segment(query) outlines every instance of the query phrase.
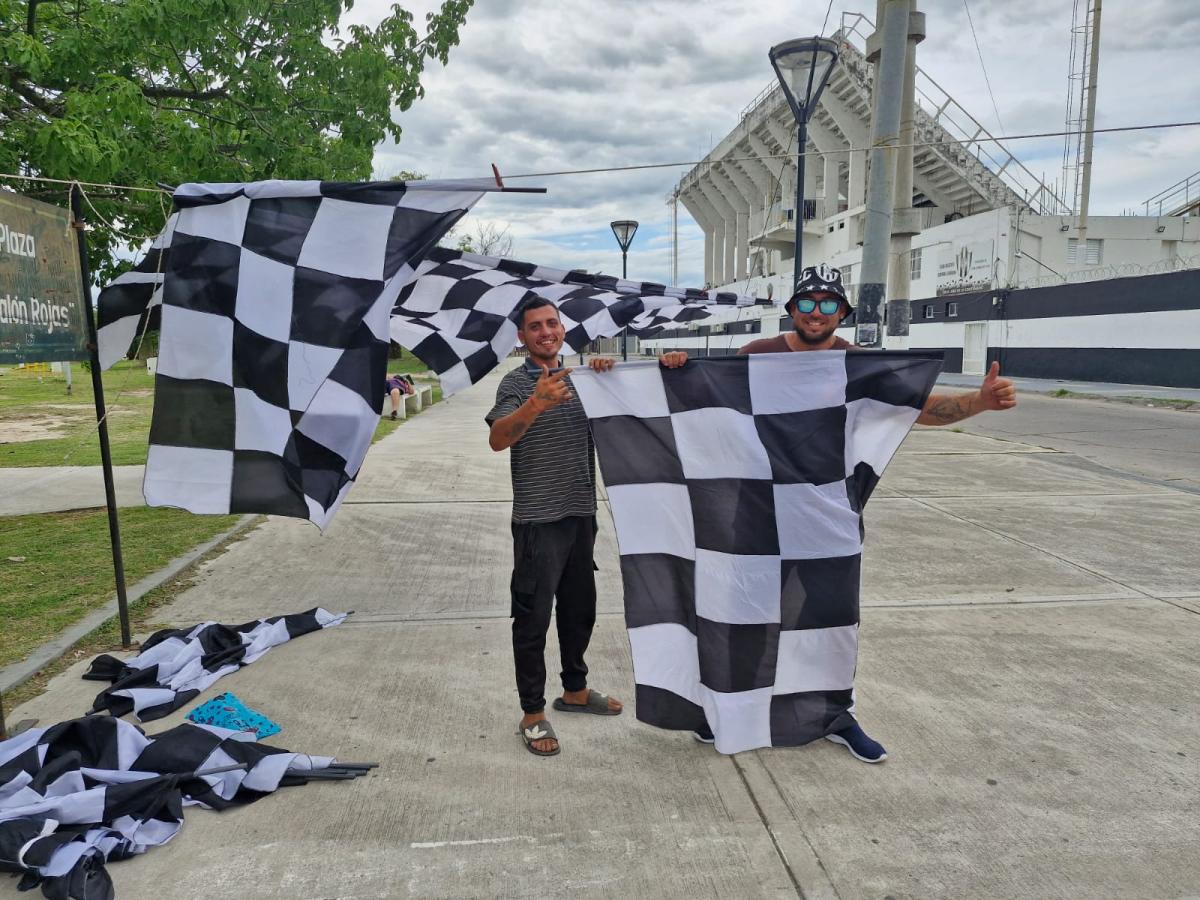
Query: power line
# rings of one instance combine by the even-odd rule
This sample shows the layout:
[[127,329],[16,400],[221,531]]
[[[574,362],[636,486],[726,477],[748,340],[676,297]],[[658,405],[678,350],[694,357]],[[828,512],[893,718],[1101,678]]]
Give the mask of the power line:
[[[595,168],[528,173],[502,176],[507,180],[518,178],[541,178],[585,174],[592,174],[665,168],[692,167],[703,164],[749,161],[760,161],[791,158],[791,154],[771,154],[764,156],[737,156],[723,157],[718,160],[708,159]],[[891,143],[887,145],[888,149],[935,147],[959,147],[973,143],[999,143],[1003,141],[1029,140],[1064,136],[1074,132],[1052,131],[1004,136],[980,136],[967,141],[961,141],[951,138],[946,140],[915,142],[907,144]],[[1136,132],[1150,130],[1200,126],[1200,120],[1132,126],[1122,126],[1092,129],[1095,134]],[[849,146],[837,149],[836,153],[867,153],[873,148]],[[804,152],[805,157],[822,157],[822,152]]]
[[830,0],[827,9],[822,26],[821,27],[820,34],[824,37],[826,27],[833,4],[833,0]]
[[1000,130],[1005,130],[1002,122],[983,58],[981,48],[977,37],[968,3],[968,0],[963,0],[963,3],[981,67],[987,89],[990,97]]
[[[502,175],[505,180],[550,177],[670,168],[691,167],[704,163],[754,161],[790,159],[793,154],[770,154],[763,156],[749,156],[723,157],[718,160],[707,159],[553,171]],[[1063,137],[1084,132],[1064,130],[999,136],[980,136],[964,141],[953,139],[916,142],[905,144],[895,143],[886,145],[888,149],[939,147],[961,147],[965,145]],[[163,188],[73,181],[39,176],[0,173],[0,179],[8,179],[105,188],[120,190],[155,192],[161,194],[169,194]],[[1130,133],[1144,131],[1200,126],[1200,120],[1128,126],[1118,126],[1092,129],[1094,134]],[[873,148],[849,146],[837,149],[838,153],[867,153]],[[820,157],[824,154],[818,152],[804,152],[805,157]],[[481,179],[491,181],[495,178],[490,173]]]

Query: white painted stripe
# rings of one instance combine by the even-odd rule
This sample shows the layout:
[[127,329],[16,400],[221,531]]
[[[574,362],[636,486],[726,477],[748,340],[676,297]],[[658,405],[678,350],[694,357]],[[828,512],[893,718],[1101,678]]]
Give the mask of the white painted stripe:
[[[1106,315],[1000,320],[989,321],[988,344],[992,347],[1027,348],[1063,348],[1200,349],[1200,309],[1128,313]],[[964,322],[925,322],[913,321],[909,344],[912,349],[962,347]]]

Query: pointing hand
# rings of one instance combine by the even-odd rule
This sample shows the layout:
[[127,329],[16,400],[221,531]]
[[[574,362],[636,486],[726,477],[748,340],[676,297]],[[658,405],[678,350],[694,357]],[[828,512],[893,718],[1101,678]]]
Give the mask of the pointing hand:
[[550,409],[572,398],[571,391],[564,381],[565,377],[571,372],[571,368],[564,368],[555,373],[551,374],[547,366],[542,365],[542,375],[538,378],[532,398],[536,410],[540,413]]

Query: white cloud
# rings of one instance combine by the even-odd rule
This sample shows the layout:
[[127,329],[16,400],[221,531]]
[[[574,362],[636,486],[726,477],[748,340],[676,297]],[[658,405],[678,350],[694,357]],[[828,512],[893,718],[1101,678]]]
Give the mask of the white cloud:
[[[615,0],[585,4],[530,0],[477,0],[445,70],[436,64],[425,74],[426,97],[399,117],[405,133],[399,145],[383,145],[375,156],[378,176],[412,168],[434,177],[487,176],[494,161],[505,175],[699,159],[737,123],[742,108],[774,78],[766,54],[772,43],[820,30],[826,4],[768,0],[762,3]],[[644,224],[630,252],[630,277],[664,281],[670,278],[669,206],[665,200],[686,167],[533,179],[550,190],[546,195],[490,195],[475,210],[478,216],[510,226],[517,257],[569,268],[620,272],[620,253],[606,223],[615,218],[635,218]],[[1191,120],[1200,79],[1192,59],[1200,25],[1178,0],[1144,0],[1105,9],[1097,113],[1099,127]],[[1070,21],[1070,4],[1048,7],[1039,0],[1011,0],[1002,4],[973,0],[971,13],[1005,134],[1061,130],[1065,117]],[[1097,137],[1091,209],[1096,214],[1117,214],[1195,170],[1200,153],[1200,128]],[[991,131],[1000,132],[961,0],[924,0],[928,35],[918,52],[919,64]],[[1061,165],[1062,140],[1053,139],[1010,142],[1008,148],[1035,172],[1053,179]],[[680,282],[697,286],[702,276],[700,232],[680,207]],[[350,21],[368,22],[384,16],[391,0],[359,0]],[[419,24],[434,2],[404,3]],[[837,28],[841,10],[833,8],[827,31]]]

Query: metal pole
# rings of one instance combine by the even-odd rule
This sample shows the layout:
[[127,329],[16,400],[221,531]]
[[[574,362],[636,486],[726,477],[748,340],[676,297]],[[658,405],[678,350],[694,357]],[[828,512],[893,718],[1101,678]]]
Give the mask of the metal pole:
[[85,319],[87,328],[91,375],[96,413],[111,546],[117,595],[122,647],[128,648],[132,643],[113,474],[96,332],[91,300],[90,276],[80,188],[71,186],[71,207],[78,236],[77,243],[85,307]]
[[1084,133],[1084,154],[1082,164],[1082,181],[1078,230],[1076,264],[1086,264],[1086,235],[1089,204],[1095,116],[1098,61],[1100,41],[1100,24],[1102,0],[1094,0],[1093,20],[1090,51],[1087,112]]
[[802,265],[802,242],[805,164],[805,152],[807,141],[807,108],[798,123],[798,143],[796,197],[796,209],[794,215],[795,236],[794,251],[794,273],[792,294],[797,288],[801,279]]
[[865,346],[879,346],[889,258],[891,225],[894,201],[895,147],[898,141],[901,100],[903,88],[908,15],[908,0],[887,0],[882,25],[882,39],[874,82],[875,101],[872,122],[870,161],[870,179],[868,185],[860,286],[858,297],[856,343]]
[[894,193],[895,197],[890,250],[894,261],[888,277],[886,345],[891,349],[906,349],[910,330],[912,288],[911,280],[912,237],[920,232],[920,211],[912,207],[913,185],[913,152],[915,111],[915,57],[917,45],[925,36],[925,15],[915,10],[916,0],[908,0],[908,21],[902,98]]
[[[628,340],[628,332],[626,327],[622,332],[622,360],[627,362]],[[622,252],[622,278],[627,279],[627,252],[623,247]]]

